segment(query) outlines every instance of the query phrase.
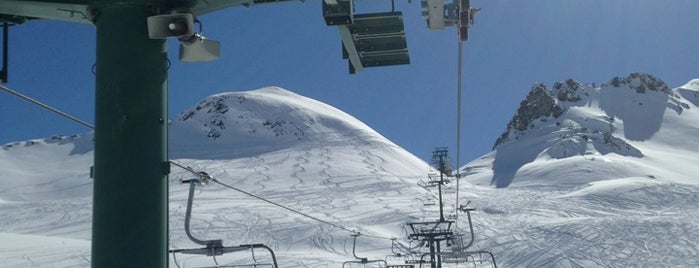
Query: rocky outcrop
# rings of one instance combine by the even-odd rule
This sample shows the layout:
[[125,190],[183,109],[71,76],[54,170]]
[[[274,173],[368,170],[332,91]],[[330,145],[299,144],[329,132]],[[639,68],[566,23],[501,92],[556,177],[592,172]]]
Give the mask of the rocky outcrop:
[[632,73],[625,77],[615,77],[611,79],[608,83],[608,85],[618,88],[620,87],[627,86],[632,89],[633,89],[638,93],[642,94],[648,91],[653,91],[660,92],[666,94],[671,94],[671,89],[661,80],[657,78],[650,74],[642,73]]
[[[623,113],[612,113],[620,100],[610,99],[625,96],[625,100],[631,98],[639,103],[648,102],[650,96],[638,95],[640,99],[636,100],[632,95],[656,92],[670,96],[674,93],[663,81],[649,74],[641,73],[632,73],[625,77],[615,77],[607,83],[599,87],[569,79],[554,83],[550,90],[542,82],[534,85],[527,96],[521,103],[516,113],[507,125],[506,129],[493,145],[494,150],[506,143],[517,140],[530,133],[536,137],[544,137],[540,152],[546,152],[551,158],[565,158],[576,155],[582,155],[590,153],[598,153],[603,154],[614,153],[627,156],[642,157],[643,153],[625,140],[633,140],[634,135],[643,132],[632,127],[637,123]],[[592,116],[586,112],[580,112],[583,106],[596,105],[595,103],[612,103],[612,107],[599,106],[607,114]],[[661,100],[654,105],[641,105],[636,108],[644,110],[654,108],[663,110],[667,107]],[[623,95],[613,94],[601,94],[605,92],[616,91],[616,88],[632,89],[628,94]],[[620,123],[624,124],[624,138],[619,138],[615,125]],[[634,111],[635,116],[644,111]],[[574,108],[576,112],[568,113]]]
[[551,91],[550,92],[542,82],[533,86],[525,100],[521,102],[517,112],[509,123],[506,130],[497,140],[493,148],[497,147],[501,144],[509,140],[511,135],[512,135],[517,131],[526,131],[535,120],[550,117],[558,118],[563,113],[563,109],[559,106]]

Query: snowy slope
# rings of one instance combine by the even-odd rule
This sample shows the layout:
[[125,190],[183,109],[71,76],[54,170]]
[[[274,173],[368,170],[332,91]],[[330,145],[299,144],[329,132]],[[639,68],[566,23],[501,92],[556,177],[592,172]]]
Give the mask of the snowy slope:
[[[356,119],[332,107],[279,88],[265,88],[256,91],[220,94],[207,98],[172,121],[171,150],[181,163],[206,172],[220,180],[274,201],[361,233],[386,237],[404,237],[403,223],[421,215],[422,198],[429,193],[416,185],[429,169],[426,163],[389,141]],[[264,243],[277,250],[279,261],[289,267],[304,265],[325,267],[338,265],[344,260],[352,259],[350,233],[285,211],[215,185],[206,185],[197,198],[193,226],[202,226],[196,233],[203,239],[221,238],[230,245]],[[177,184],[175,179],[187,179],[191,175],[181,170],[174,170],[171,191],[171,248],[193,247],[182,230],[187,187]],[[390,248],[390,241],[373,239],[367,242],[370,248]]]
[[[423,200],[435,196],[417,185],[430,169],[426,163],[386,139],[356,119],[332,107],[279,88],[265,88],[247,92],[231,92],[210,96],[171,121],[170,132],[171,158],[181,164],[206,172],[221,181],[350,230],[384,238],[405,237],[404,223],[424,216]],[[10,266],[86,266],[89,255],[91,200],[91,134],[69,137],[57,137],[5,145],[0,152],[0,166],[4,172],[0,176],[0,226],[2,259],[11,259]],[[274,249],[283,267],[311,266],[316,267],[333,267],[353,258],[350,232],[284,210],[214,184],[208,184],[197,189],[192,222],[193,233],[200,239],[223,239],[225,245],[264,243]],[[170,177],[170,248],[200,247],[186,237],[183,228],[188,186],[180,184],[179,180],[192,178],[190,173],[174,167]],[[388,239],[365,238],[364,245],[384,257],[392,244]],[[212,259],[205,257],[178,256],[178,265],[212,265]],[[252,261],[248,252],[218,258],[219,262],[236,261],[244,263]],[[70,241],[71,251],[57,241]],[[41,247],[42,251],[28,251],[31,246]],[[264,260],[265,253],[257,252],[257,257]]]
[[699,211],[696,205],[699,201],[699,133],[698,80],[693,80],[681,87],[672,90],[652,75],[635,73],[625,77],[617,77],[600,86],[569,80],[555,83],[551,89],[542,84],[535,85],[490,153],[465,165],[462,169],[468,182],[464,190],[475,203],[484,206],[480,220],[489,222],[480,233],[488,237],[482,245],[495,251],[503,265],[523,267],[699,267],[699,225],[696,221]]
[[[699,79],[671,90],[651,75],[634,74],[597,86],[567,80],[552,86],[535,85],[492,151],[462,168],[461,203],[472,201],[476,241],[472,249],[490,250],[495,254],[499,267],[699,267],[699,225],[695,220],[699,215],[699,186],[695,176],[698,144],[695,123],[699,118]],[[174,161],[209,174],[223,182],[348,229],[359,231],[357,256],[381,259],[392,253],[390,240],[372,237],[395,237],[407,246],[405,221],[437,220],[434,189],[421,188],[429,168],[426,163],[392,143],[351,116],[326,105],[279,88],[266,88],[254,91],[224,93],[208,97],[170,121],[170,155]],[[0,152],[0,251],[1,267],[85,267],[89,265],[91,198],[91,134],[69,137],[56,137],[5,145]],[[282,267],[341,267],[344,260],[353,260],[351,233],[258,201],[214,183],[196,188],[191,230],[199,239],[223,239],[224,245],[263,243],[273,248]],[[188,186],[178,183],[192,175],[174,166],[170,178],[170,248],[196,247],[182,231]],[[169,263],[192,267],[214,264],[212,258],[179,255]],[[217,257],[219,263],[253,263],[248,251]],[[258,263],[270,262],[263,251],[254,251]],[[455,198],[446,196],[447,213],[451,213]],[[445,191],[453,194],[454,184],[448,184]],[[463,216],[458,225],[467,226]]]

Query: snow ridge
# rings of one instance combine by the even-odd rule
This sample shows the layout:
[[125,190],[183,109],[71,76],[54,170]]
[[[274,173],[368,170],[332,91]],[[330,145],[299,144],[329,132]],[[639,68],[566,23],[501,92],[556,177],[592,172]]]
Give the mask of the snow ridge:
[[[581,141],[591,141],[595,143],[597,150],[604,154],[612,152],[628,155],[643,156],[641,151],[615,136],[616,129],[614,125],[614,120],[619,118],[625,121],[627,127],[642,127],[649,124],[648,117],[652,118],[651,127],[659,126],[664,108],[664,103],[671,99],[680,104],[673,107],[678,113],[690,107],[685,103],[681,102],[663,81],[649,74],[637,73],[632,73],[626,77],[614,77],[608,83],[598,87],[591,84],[584,84],[571,79],[555,83],[551,90],[541,83],[534,85],[503,133],[495,142],[493,150],[507,142],[518,139],[531,129],[545,127],[550,120],[565,135],[554,144],[560,144],[560,142],[577,144]],[[606,117],[596,118],[587,115],[577,116],[575,110],[594,103],[605,113]],[[636,131],[627,131],[624,137],[632,140],[646,139],[658,129],[640,129]],[[630,97],[633,105],[626,105],[620,108],[619,103],[624,104],[623,97]],[[644,101],[651,102],[656,105],[641,107]],[[577,150],[576,154],[583,154],[585,150]],[[558,119],[564,114],[573,116]],[[634,91],[638,94],[631,94],[629,90]],[[647,96],[638,96],[647,92]],[[587,123],[592,119],[596,122]]]
[[[691,81],[682,87],[671,90],[663,81],[649,74],[632,73],[625,77],[615,77],[600,86],[586,84],[570,79],[555,83],[551,89],[540,83],[534,85],[503,133],[496,141],[492,153],[466,166],[471,169],[481,165],[481,181],[485,182],[484,178],[490,177],[489,182],[499,187],[506,187],[522,176],[522,182],[582,183],[612,178],[620,174],[631,176],[655,176],[659,169],[667,168],[672,180],[685,183],[699,183],[690,172],[683,171],[675,160],[679,156],[688,156],[685,164],[689,165],[699,149],[693,137],[699,134],[699,129],[692,126],[699,115],[695,90],[696,80]],[[551,160],[569,160],[565,166],[571,170],[578,170],[580,166],[591,165],[613,171],[593,176],[572,178],[568,175],[553,179],[552,174],[560,175],[561,166],[555,166],[555,171],[537,166]],[[537,174],[550,172],[546,178],[532,178],[526,175],[528,170]],[[579,163],[580,159],[594,160],[600,158],[605,161],[594,163]],[[620,167],[617,158],[629,167]]]
[[395,145],[357,119],[329,105],[307,98],[277,87],[268,87],[252,91],[242,92],[229,92],[209,96],[171,121],[170,153],[176,157],[203,158],[214,156],[218,159],[258,154],[262,152],[269,152],[296,146],[313,146],[318,143],[331,142],[356,137],[360,137],[369,141]]
[[486,223],[478,233],[490,238],[482,241],[483,248],[498,248],[499,266],[516,267],[625,267],[636,266],[669,267],[698,267],[699,261],[694,256],[699,249],[698,236],[699,226],[694,219],[699,216],[699,211],[694,204],[699,201],[699,182],[697,178],[699,157],[699,128],[695,127],[699,119],[699,79],[695,79],[678,88],[672,89],[650,74],[633,73],[625,77],[616,77],[601,85],[587,84],[570,79],[555,83],[550,89],[540,83],[534,85],[491,152],[463,166],[462,179],[476,185],[468,187],[470,199],[484,208],[478,219]]

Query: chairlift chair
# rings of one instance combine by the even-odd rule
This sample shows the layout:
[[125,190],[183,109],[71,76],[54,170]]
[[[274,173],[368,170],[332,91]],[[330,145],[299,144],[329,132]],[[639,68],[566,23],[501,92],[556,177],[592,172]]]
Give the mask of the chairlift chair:
[[392,255],[385,256],[386,268],[413,268],[416,266],[410,261],[414,259],[412,254],[406,254],[399,252],[396,248],[397,243],[395,238],[393,238],[391,248]]
[[461,205],[458,209],[460,212],[465,212],[467,215],[468,223],[469,227],[470,239],[468,243],[464,244],[464,239],[463,241],[464,234],[458,230],[457,231],[458,234],[454,236],[454,240],[450,242],[452,242],[452,247],[453,251],[463,251],[468,248],[473,244],[475,238],[472,221],[470,213],[476,209],[467,207],[472,201],[468,201],[465,205]]
[[465,205],[461,205],[458,209],[462,212],[466,212],[469,226],[470,239],[467,243],[464,239],[465,234],[458,229],[455,232],[448,242],[451,246],[451,252],[439,252],[442,262],[453,264],[470,264],[466,267],[479,267],[485,263],[490,264],[490,267],[498,268],[494,256],[491,252],[482,250],[472,251],[466,250],[473,245],[474,239],[474,231],[470,213],[476,209],[469,207],[470,201],[468,201]]
[[[173,258],[175,258],[175,263],[179,268],[175,255],[176,253],[185,254],[190,254],[211,256],[216,265],[213,267],[236,267],[234,266],[227,265],[222,266],[218,264],[216,257],[228,253],[250,250],[254,264],[244,265],[242,266],[270,266],[274,268],[278,268],[276,257],[272,249],[262,244],[248,244],[236,246],[223,246],[222,240],[218,239],[214,240],[201,240],[193,236],[190,229],[191,210],[192,208],[193,198],[196,185],[206,183],[213,178],[204,172],[200,172],[198,178],[187,180],[182,180],[181,183],[189,183],[190,187],[189,192],[185,218],[185,232],[189,239],[193,242],[200,245],[206,246],[202,248],[184,249],[174,249],[167,251],[173,254]],[[257,263],[254,251],[255,248],[262,248],[268,250],[271,256],[272,263]]]
[[[437,267],[442,267],[442,264],[449,264],[449,267],[457,268],[466,267],[474,267],[483,268],[488,267],[493,268],[497,268],[494,256],[491,252],[485,251],[474,251],[472,252],[460,252],[456,253],[452,252],[441,252],[436,254],[439,259],[439,266]],[[424,253],[421,257],[421,262],[419,268],[423,268],[423,263],[430,263],[435,260],[429,261],[424,260],[429,253]]]
[[385,268],[387,265],[385,260],[378,259],[376,260],[370,260],[367,258],[358,257],[356,254],[356,240],[360,233],[354,233],[353,235],[352,233],[353,239],[353,255],[356,260],[344,261],[342,267],[344,268],[348,266],[348,264],[350,268],[352,264],[362,264],[364,268],[368,264],[376,264],[377,266],[378,267]]
[[447,213],[446,215],[446,219],[449,220],[454,220],[454,222],[457,218],[456,219],[456,214],[452,213]]
[[423,205],[426,206],[432,206],[436,205],[436,201],[435,198],[428,196],[427,195],[423,201]]
[[[216,258],[217,255],[211,255],[212,250],[209,248],[180,249],[169,250],[169,253],[173,254],[173,257],[177,266],[180,267],[175,256],[177,253],[181,254],[202,255],[211,256],[217,268],[222,267],[269,267],[278,268],[276,258],[272,249],[262,244],[243,244],[245,245],[223,247],[219,248],[216,252],[221,254],[217,254],[222,255],[228,253],[250,250],[251,255],[252,257],[253,263],[249,264],[229,265],[223,265],[219,264]],[[265,249],[269,251],[272,259],[272,263],[258,262],[254,249],[256,248],[261,248]]]
[[445,176],[442,176],[438,174],[436,175],[428,175],[428,184],[430,184],[432,186],[436,186],[437,184],[441,184],[443,185],[451,182],[448,177],[450,176],[451,172],[451,170],[450,169],[448,174],[444,173]]
[[497,265],[494,256],[491,252],[487,251],[465,251],[463,252],[450,252],[440,253],[443,263],[451,264],[451,266],[456,267],[486,267],[497,268]]

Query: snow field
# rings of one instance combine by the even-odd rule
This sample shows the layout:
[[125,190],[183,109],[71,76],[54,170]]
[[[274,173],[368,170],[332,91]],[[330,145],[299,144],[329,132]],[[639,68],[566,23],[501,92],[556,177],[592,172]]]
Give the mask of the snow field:
[[[668,97],[593,89],[557,120],[536,120],[528,131],[510,135],[517,138],[463,167],[459,204],[471,201],[475,238],[473,250],[489,250],[495,254],[499,267],[699,267],[699,223],[699,186],[697,160],[699,130],[695,126],[699,116],[696,83],[690,82]],[[194,236],[200,239],[222,239],[226,246],[260,243],[273,247],[281,267],[340,267],[344,261],[353,260],[351,230],[366,234],[357,238],[357,256],[381,260],[391,253],[391,236],[406,246],[415,246],[407,240],[406,222],[438,219],[436,188],[422,188],[430,169],[426,163],[391,142],[352,117],[326,105],[275,87],[256,91],[220,94],[206,99],[171,122],[171,157],[175,162],[209,174],[220,181],[343,228],[338,228],[263,202],[214,183],[196,187],[191,226]],[[4,145],[0,155],[0,267],[89,267],[91,222],[91,134],[71,137],[56,137]],[[180,180],[191,178],[191,174],[174,166],[170,175],[170,249],[200,247],[187,239],[183,228],[188,189]],[[270,263],[269,254],[257,249],[254,256],[248,251],[218,256],[219,264]],[[176,260],[170,255],[170,266],[194,267],[214,264],[213,258],[179,254]],[[445,185],[445,214],[453,214],[455,182]],[[600,95],[626,99],[621,105],[599,103]],[[634,112],[642,106],[654,108],[651,118]],[[459,215],[459,228],[468,229],[465,215]]]

